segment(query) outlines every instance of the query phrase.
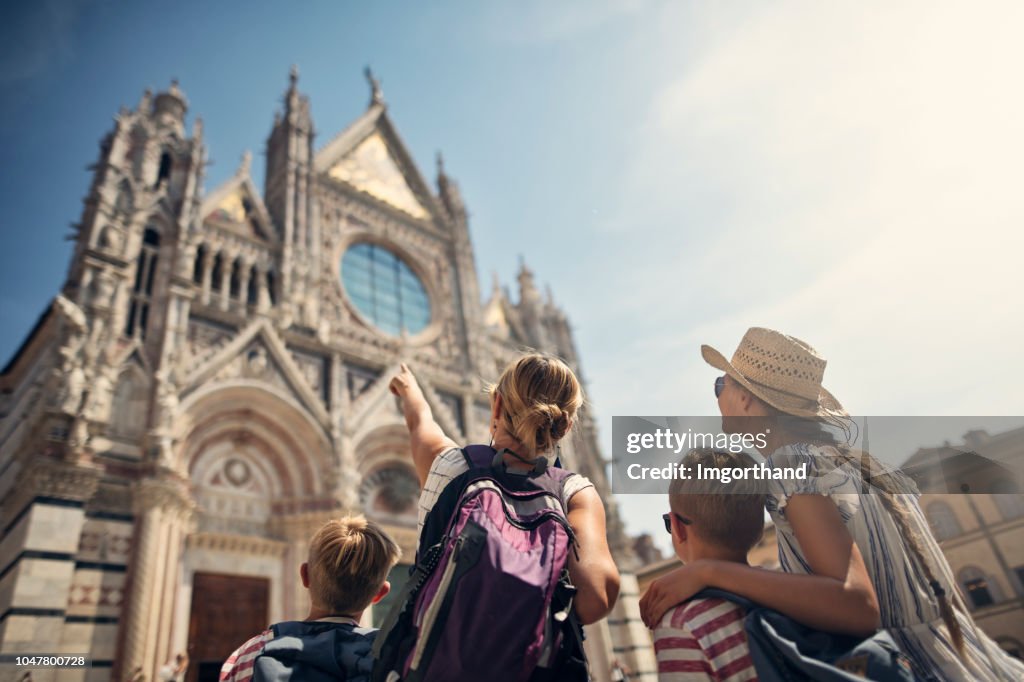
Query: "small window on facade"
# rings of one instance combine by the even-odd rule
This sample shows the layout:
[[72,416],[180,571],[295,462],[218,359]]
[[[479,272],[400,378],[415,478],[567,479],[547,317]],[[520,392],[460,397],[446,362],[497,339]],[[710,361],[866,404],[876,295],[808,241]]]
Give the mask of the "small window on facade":
[[267,271],[266,278],[268,294],[271,305],[275,305],[277,300],[276,287],[276,278],[273,271]]
[[968,566],[960,571],[960,582],[971,603],[975,609],[982,608],[996,603],[993,586],[991,586],[986,576],[978,567]]
[[170,177],[172,165],[172,160],[170,155],[168,152],[164,152],[161,156],[158,173],[154,186],[155,187],[159,186],[162,182]]
[[231,298],[239,299],[240,295],[241,281],[240,283],[242,263],[236,259],[232,265],[229,287],[229,294]]
[[205,260],[207,255],[207,249],[205,245],[201,245],[197,250],[194,266],[193,277],[194,284],[202,284],[203,280]]
[[211,274],[211,289],[214,291],[220,291],[222,287],[223,259],[219,252],[214,258]]
[[260,273],[256,266],[252,266],[248,282],[247,291],[247,303],[250,305],[257,305],[259,293],[258,291]]
[[942,501],[933,501],[926,506],[926,516],[931,526],[937,540],[944,540],[959,536],[963,532],[955,514],[950,506],[946,503]]
[[160,234],[155,228],[147,228],[144,233],[142,243],[136,263],[136,272],[130,299],[128,314],[126,321],[125,334],[130,337],[145,338],[147,329],[150,300],[153,291],[159,251]]

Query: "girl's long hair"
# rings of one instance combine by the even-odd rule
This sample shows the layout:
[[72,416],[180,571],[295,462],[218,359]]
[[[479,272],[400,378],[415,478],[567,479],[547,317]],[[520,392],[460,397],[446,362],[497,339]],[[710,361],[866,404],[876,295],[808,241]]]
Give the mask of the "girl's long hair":
[[[953,611],[953,605],[947,589],[954,590],[955,586],[942,586],[925,550],[923,540],[918,530],[919,524],[913,523],[911,512],[905,500],[905,495],[916,492],[916,488],[902,472],[887,469],[867,451],[854,449],[850,446],[853,421],[847,418],[843,424],[819,421],[814,419],[796,417],[782,412],[766,404],[767,408],[780,428],[789,438],[802,442],[828,446],[836,451],[840,464],[860,473],[861,492],[877,494],[899,530],[905,544],[925,574],[936,600],[940,614],[950,633],[953,645],[960,656],[964,658],[964,637],[962,629]],[[829,425],[837,427],[842,431],[845,442],[829,429]]]

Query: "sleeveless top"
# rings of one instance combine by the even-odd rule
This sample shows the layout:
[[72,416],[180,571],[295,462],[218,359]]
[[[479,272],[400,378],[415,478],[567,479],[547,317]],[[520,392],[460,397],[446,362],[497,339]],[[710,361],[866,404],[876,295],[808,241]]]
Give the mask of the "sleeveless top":
[[[885,506],[879,493],[862,491],[860,471],[846,463],[841,463],[833,448],[803,443],[788,445],[778,449],[766,459],[771,467],[792,467],[807,463],[808,475],[805,480],[774,480],[765,505],[777,529],[780,569],[792,573],[813,573],[785,514],[792,495],[825,495],[834,502],[848,531],[861,552],[878,599],[882,627],[888,631],[913,664],[916,678],[922,680],[1024,680],[1024,663],[1012,658],[974,624],[971,615],[953,607],[964,637],[966,664],[956,652],[926,576]],[[897,495],[910,512],[909,523],[919,536],[928,565],[951,599],[958,588],[952,570],[930,530],[918,501],[917,490]]]

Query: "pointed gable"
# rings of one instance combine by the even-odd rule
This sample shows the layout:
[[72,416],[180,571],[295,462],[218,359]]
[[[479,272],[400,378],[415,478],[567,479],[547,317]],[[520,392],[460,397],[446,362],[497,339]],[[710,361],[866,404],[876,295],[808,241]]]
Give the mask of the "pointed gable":
[[257,381],[276,388],[302,406],[321,424],[328,423],[328,414],[316,390],[311,387],[285,345],[267,320],[261,319],[240,332],[232,341],[220,349],[198,367],[192,370],[184,380],[182,394],[187,395],[210,382],[227,382],[235,380]]
[[396,163],[386,143],[379,133],[374,133],[365,139],[354,149],[329,169],[328,176],[340,180],[420,219],[427,218],[429,214],[411,190],[403,174]]
[[332,179],[341,182],[415,218],[425,220],[431,217],[435,208],[435,200],[389,120],[383,105],[375,104],[361,117],[324,147],[316,156],[315,169]]
[[204,223],[225,227],[254,239],[271,240],[274,233],[269,215],[249,175],[248,155],[247,155],[237,173],[229,180],[210,194],[203,202],[201,209]]

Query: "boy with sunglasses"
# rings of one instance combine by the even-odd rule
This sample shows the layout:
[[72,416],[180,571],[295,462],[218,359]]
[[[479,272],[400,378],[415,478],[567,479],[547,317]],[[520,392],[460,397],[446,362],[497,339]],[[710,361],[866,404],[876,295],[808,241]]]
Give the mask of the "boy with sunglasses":
[[[672,536],[674,550],[683,563],[690,564],[706,558],[747,563],[747,554],[763,535],[765,496],[747,481],[735,481],[727,485],[713,480],[675,479],[669,487],[670,512],[663,516],[666,529]],[[676,682],[713,679],[734,682],[757,680],[744,629],[744,612],[737,604],[717,598],[697,598],[683,603],[668,611],[653,632],[660,682]],[[748,467],[756,466],[747,454],[705,450],[691,450],[681,463],[690,468],[700,463],[704,469]]]

